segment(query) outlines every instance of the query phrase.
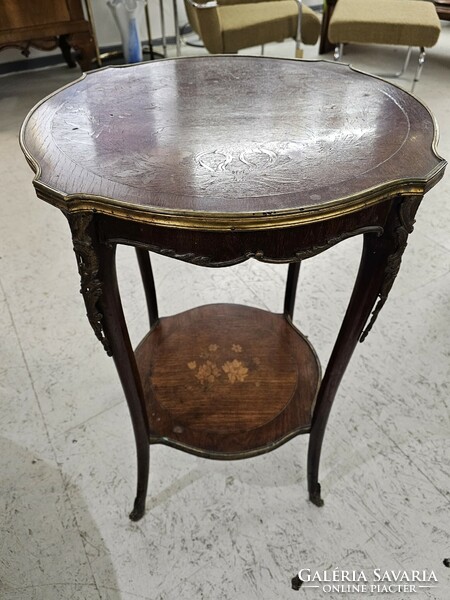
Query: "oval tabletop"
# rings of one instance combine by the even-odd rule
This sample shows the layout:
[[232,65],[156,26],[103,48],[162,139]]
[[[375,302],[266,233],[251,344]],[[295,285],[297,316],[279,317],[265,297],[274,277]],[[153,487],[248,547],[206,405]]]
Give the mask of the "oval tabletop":
[[227,229],[231,227],[254,228],[309,222],[352,211],[399,193],[423,193],[440,178],[446,163],[435,153],[436,127],[429,110],[410,94],[378,78],[354,70],[345,65],[328,62],[237,56],[209,56],[173,59],[98,70],[54,93],[30,111],[21,131],[21,145],[36,175],[34,184],[39,196],[66,211],[92,210],[171,226]]

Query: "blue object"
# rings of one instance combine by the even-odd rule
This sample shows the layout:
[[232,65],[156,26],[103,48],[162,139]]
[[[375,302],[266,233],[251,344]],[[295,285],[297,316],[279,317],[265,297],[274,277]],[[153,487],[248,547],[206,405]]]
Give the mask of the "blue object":
[[107,4],[111,10],[119,30],[121,37],[125,62],[128,63],[134,63],[141,62],[143,58],[142,48],[140,40],[137,19],[147,0],[108,0]]
[[129,22],[128,52],[128,62],[131,63],[141,62],[143,59],[143,54],[138,32],[136,18],[134,17],[130,17]]

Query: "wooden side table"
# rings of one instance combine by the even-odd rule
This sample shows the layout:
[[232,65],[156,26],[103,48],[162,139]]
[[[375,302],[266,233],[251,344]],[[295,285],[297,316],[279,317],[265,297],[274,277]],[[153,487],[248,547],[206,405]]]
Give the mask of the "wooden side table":
[[[321,448],[328,416],[341,379],[358,340],[364,340],[392,288],[421,197],[443,176],[446,163],[436,154],[436,127],[428,110],[414,97],[393,85],[338,63],[247,57],[204,56],[99,70],[52,95],[32,110],[22,128],[20,144],[35,174],[36,195],[61,209],[69,220],[89,321],[108,354],[113,356],[128,403],[135,433],[138,461],[137,497],[130,517],[135,521],[144,515],[149,465],[149,443],[163,443],[191,453],[217,459],[242,458],[270,451],[299,433],[309,433],[308,478],[310,501],[322,505],[318,473]],[[222,304],[205,306],[170,317],[159,319],[149,251],[206,267],[226,267],[253,258],[265,262],[289,263],[283,314],[273,314],[250,307]],[[300,262],[354,235],[364,235],[361,264],[350,302],[323,379],[313,347],[291,323]],[[131,348],[116,279],[115,254],[117,243],[135,246],[148,302],[150,331],[135,351]]]

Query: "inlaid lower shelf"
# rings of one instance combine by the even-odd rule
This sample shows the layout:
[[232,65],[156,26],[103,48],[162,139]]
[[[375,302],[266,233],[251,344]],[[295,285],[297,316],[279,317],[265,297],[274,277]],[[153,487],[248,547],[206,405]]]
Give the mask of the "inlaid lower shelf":
[[226,459],[241,458],[266,452],[296,435],[310,430],[312,412],[321,376],[317,356],[308,341],[284,316],[245,306],[229,304],[205,305],[171,317],[162,318],[142,341],[135,353],[144,392],[150,429],[150,443],[164,443],[198,455]]

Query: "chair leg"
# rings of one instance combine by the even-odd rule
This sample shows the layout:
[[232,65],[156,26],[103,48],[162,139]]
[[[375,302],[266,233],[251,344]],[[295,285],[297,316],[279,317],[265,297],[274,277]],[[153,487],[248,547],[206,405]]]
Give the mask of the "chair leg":
[[401,77],[405,72],[409,64],[410,59],[412,51],[412,47],[408,47],[408,49],[404,64],[401,70],[394,75],[393,77]]
[[163,55],[166,59],[167,55],[167,45],[165,29],[165,22],[164,11],[163,0],[159,0],[160,20],[161,33],[162,39],[162,43]]
[[334,57],[333,55],[334,61],[339,61],[341,58],[343,54],[343,43],[339,43],[341,44],[336,45],[334,52]]
[[178,9],[177,0],[173,0],[173,5],[174,23],[175,27],[176,49],[176,55],[178,58],[181,54],[181,40],[179,22],[178,13]]
[[[426,53],[424,47],[420,47],[420,52],[419,57],[418,64],[410,92],[414,92],[415,84],[419,81],[425,60]],[[412,51],[412,47],[409,47],[407,53],[404,64],[401,70],[398,72],[390,74],[388,73],[378,73],[377,75],[384,78],[398,78],[402,76],[405,72],[409,64],[410,59]]]
[[264,56],[264,52],[265,46],[263,43],[261,46],[261,55]]
[[298,8],[297,26],[295,42],[295,58],[299,59],[303,59],[303,52],[301,35],[302,23],[302,0],[296,0]]
[[411,92],[413,92],[415,87],[415,84],[419,81],[423,67],[425,61],[425,57],[426,55],[424,47],[421,47],[419,57],[417,69],[414,78],[411,90]]
[[[384,78],[398,78],[403,76],[407,69],[409,64],[412,52],[412,47],[408,47],[408,48],[404,63],[400,71],[393,73],[377,73],[378,76]],[[415,86],[415,84],[419,81],[425,60],[426,53],[424,47],[420,47],[420,51],[418,63],[411,90],[413,93]],[[339,61],[343,54],[343,43],[336,45],[334,52],[334,60]]]
[[398,78],[402,76],[404,74],[408,67],[412,51],[412,47],[408,47],[408,48],[404,63],[400,71],[393,73],[377,73],[378,76],[385,78]]

